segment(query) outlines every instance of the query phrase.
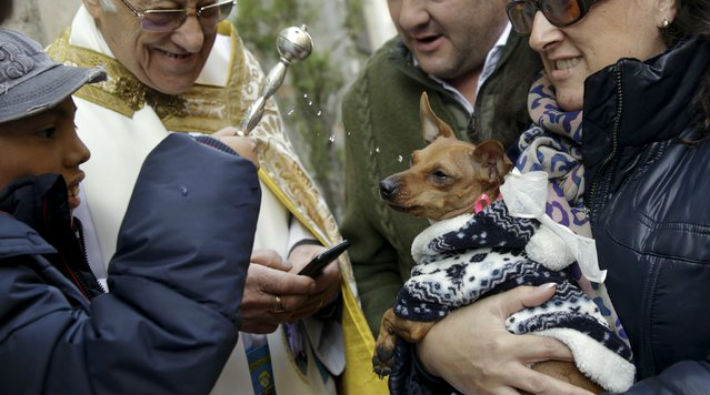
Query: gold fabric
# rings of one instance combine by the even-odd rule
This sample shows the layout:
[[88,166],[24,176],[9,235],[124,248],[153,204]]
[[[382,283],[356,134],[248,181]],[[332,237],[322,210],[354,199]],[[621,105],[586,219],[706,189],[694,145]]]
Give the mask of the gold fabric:
[[69,45],[70,30],[66,30],[48,49],[49,56],[68,65],[87,67],[105,67],[108,76],[107,81],[86,85],[76,92],[76,96],[115,111],[131,119],[134,113],[147,104],[151,106],[168,130],[191,132],[211,133],[224,127],[237,124],[244,115],[250,104],[240,96],[240,87],[244,86],[247,79],[244,52],[240,41],[233,33],[231,70],[227,89],[218,86],[196,85],[186,93],[177,96],[164,94],[147,87],[135,78],[126,68],[113,58],[89,49]]
[[[65,31],[48,49],[49,56],[65,64],[83,67],[103,66],[108,72],[108,81],[85,86],[76,93],[78,97],[132,118],[133,114],[147,104],[153,108],[167,129],[173,131],[212,133],[227,126],[240,125],[251,103],[258,97],[260,84],[264,77],[257,61],[246,52],[235,28],[228,22],[222,22],[218,33],[232,36],[232,56],[227,87],[196,84],[186,93],[176,96],[165,95],[146,87],[116,60],[97,52],[69,44],[70,30]],[[260,178],[297,219],[301,222],[325,245],[331,245],[341,240],[337,225],[320,193],[294,153],[294,149],[284,134],[278,109],[274,101],[270,100],[265,107],[263,119],[251,134],[259,141]],[[385,381],[380,380],[372,371],[371,358],[374,347],[374,340],[360,308],[350,262],[345,254],[338,260],[343,280],[341,287],[344,303],[342,322],[346,351],[346,368],[340,379],[340,392],[347,394],[385,394],[389,392]]]

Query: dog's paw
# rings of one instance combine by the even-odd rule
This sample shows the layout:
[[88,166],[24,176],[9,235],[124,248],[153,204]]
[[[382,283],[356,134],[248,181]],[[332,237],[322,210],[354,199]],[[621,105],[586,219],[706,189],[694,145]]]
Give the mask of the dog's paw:
[[390,356],[388,359],[387,354],[389,353],[385,351],[381,353],[379,346],[372,359],[373,369],[376,375],[377,374],[381,380],[386,376],[388,376],[391,372],[391,365],[393,362],[392,356],[394,352],[389,352]]
[[396,344],[389,333],[386,337],[380,336],[376,345],[374,354],[372,359],[373,369],[374,371],[381,379],[390,374],[392,366],[394,363],[394,345]]

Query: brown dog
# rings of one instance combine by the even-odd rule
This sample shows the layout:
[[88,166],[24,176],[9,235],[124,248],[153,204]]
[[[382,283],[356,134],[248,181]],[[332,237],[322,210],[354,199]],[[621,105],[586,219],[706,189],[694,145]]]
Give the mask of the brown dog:
[[[420,103],[420,115],[426,147],[413,153],[410,169],[390,176],[379,183],[381,196],[393,209],[433,220],[443,220],[467,213],[472,213],[481,196],[486,194],[491,202],[498,198],[499,188],[512,165],[505,155],[502,145],[498,141],[489,140],[476,145],[458,140],[450,126],[437,117],[430,108],[427,94],[423,92]],[[436,322],[413,321],[397,316],[391,307],[383,317],[373,359],[374,370],[381,377],[389,374],[393,362],[396,340],[398,336],[410,343],[418,343]],[[536,364],[533,369],[597,393],[603,390],[577,370],[573,362],[548,361]]]
[[390,176],[379,183],[381,197],[394,209],[420,217],[436,220],[446,219],[473,211],[475,202],[483,193],[487,193],[493,201],[498,195],[498,188],[502,184],[504,175],[512,168],[512,163],[505,157],[502,145],[498,141],[490,140],[483,142],[477,146],[457,139],[450,126],[436,116],[431,109],[426,92],[421,95],[420,108],[420,116],[423,127],[424,140],[428,144],[424,149],[416,151],[412,154],[410,169]]

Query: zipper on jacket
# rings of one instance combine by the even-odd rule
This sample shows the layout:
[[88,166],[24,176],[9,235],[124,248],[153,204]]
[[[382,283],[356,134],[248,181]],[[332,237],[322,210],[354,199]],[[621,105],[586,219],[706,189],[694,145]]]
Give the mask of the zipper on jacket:
[[[87,267],[91,270],[91,266],[89,265],[88,254],[86,250],[86,246],[83,235],[83,228],[80,222],[75,231],[76,238],[79,244],[79,249],[81,250],[84,261]],[[107,291],[101,283],[100,283],[97,278],[94,282],[98,285],[98,287],[103,293],[107,293]],[[78,221],[77,219],[74,220]]]
[[[79,276],[70,266],[67,262],[63,249],[59,248],[59,241],[55,247],[59,261],[64,268],[67,277],[77,288],[80,292],[81,295],[85,297],[87,301],[90,300],[90,296],[87,291],[85,285]],[[49,224],[50,223],[48,210],[48,201],[46,197],[43,197],[41,203],[41,211],[42,219],[41,224],[45,229],[45,233],[50,236],[53,232]],[[53,238],[61,241],[61,234]]]
[[612,130],[612,151],[603,161],[591,184],[591,211],[590,218],[596,218],[604,199],[603,196],[607,194],[612,174],[605,177],[603,175],[605,170],[617,153],[618,145],[618,138],[623,107],[622,72],[623,62],[619,62],[616,72],[617,95],[618,99],[617,110],[615,119]]

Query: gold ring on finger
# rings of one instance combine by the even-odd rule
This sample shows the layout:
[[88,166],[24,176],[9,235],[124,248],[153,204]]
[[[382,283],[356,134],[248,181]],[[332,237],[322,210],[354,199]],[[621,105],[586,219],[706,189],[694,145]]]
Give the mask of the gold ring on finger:
[[281,300],[279,296],[276,295],[274,305],[271,311],[273,313],[281,313],[285,312],[285,310]]

